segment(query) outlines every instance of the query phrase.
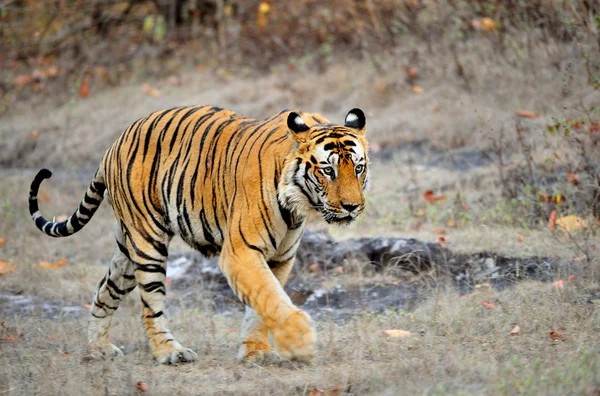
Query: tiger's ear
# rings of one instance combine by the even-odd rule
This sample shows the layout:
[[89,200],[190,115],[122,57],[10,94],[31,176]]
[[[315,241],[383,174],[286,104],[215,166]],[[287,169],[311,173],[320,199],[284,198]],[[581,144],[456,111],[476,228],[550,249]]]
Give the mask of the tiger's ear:
[[354,108],[348,112],[345,118],[345,122],[344,126],[352,128],[357,130],[360,134],[364,134],[365,132],[366,118],[364,112],[358,108]]
[[311,128],[307,125],[298,113],[290,112],[287,119],[287,125],[293,138],[299,143],[308,141],[308,134],[306,133]]

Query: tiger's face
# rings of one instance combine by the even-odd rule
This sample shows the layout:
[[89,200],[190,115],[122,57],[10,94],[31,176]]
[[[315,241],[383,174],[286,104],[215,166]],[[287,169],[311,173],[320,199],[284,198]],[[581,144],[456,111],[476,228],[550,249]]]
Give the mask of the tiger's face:
[[293,112],[288,115],[288,127],[297,144],[292,159],[284,174],[285,182],[280,192],[280,199],[288,206],[300,212],[306,212],[311,209],[318,211],[328,223],[345,224],[351,223],[363,212],[365,205],[364,193],[369,184],[368,147],[365,137],[365,114],[359,109],[353,109],[347,115],[343,126],[333,125],[319,115],[306,115],[305,117],[313,125],[309,126],[299,114]]

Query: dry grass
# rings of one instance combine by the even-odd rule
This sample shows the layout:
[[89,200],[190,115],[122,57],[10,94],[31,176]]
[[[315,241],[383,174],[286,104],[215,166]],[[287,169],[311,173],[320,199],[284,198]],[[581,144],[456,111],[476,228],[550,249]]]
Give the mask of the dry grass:
[[[148,97],[138,85],[121,87],[55,108],[50,101],[29,109],[25,102],[0,127],[0,156],[2,187],[0,194],[0,234],[7,242],[0,249],[0,257],[16,264],[17,272],[0,277],[0,294],[20,294],[80,307],[90,302],[97,281],[101,278],[114,249],[111,208],[104,204],[89,225],[71,239],[50,239],[36,231],[27,213],[27,188],[39,165],[59,169],[42,189],[42,212],[47,216],[68,214],[76,207],[105,149],[128,124],[156,109],[192,103],[212,103],[260,118],[290,106],[320,112],[338,122],[351,107],[360,106],[367,110],[370,139],[374,147],[395,149],[391,159],[374,158],[371,170],[374,180],[367,213],[357,227],[331,230],[339,238],[370,235],[395,235],[437,241],[436,228],[445,228],[449,248],[463,252],[494,251],[513,256],[549,256],[569,261],[582,255],[578,245],[600,248],[600,240],[595,229],[571,239],[550,233],[545,227],[515,218],[527,205],[504,201],[495,166],[489,161],[468,169],[456,167],[443,156],[459,149],[480,155],[500,132],[514,140],[515,110],[539,111],[541,117],[528,123],[536,142],[534,153],[539,163],[556,150],[568,165],[565,147],[544,137],[542,132],[553,117],[564,119],[577,115],[574,105],[599,101],[598,92],[589,88],[581,55],[591,47],[591,43],[566,44],[549,40],[531,48],[517,35],[509,38],[505,54],[497,54],[485,39],[462,42],[457,50],[466,77],[458,76],[452,53],[443,45],[426,50],[408,41],[375,64],[344,60],[316,75],[299,60],[296,71],[274,66],[270,75],[250,80],[222,73],[183,73],[183,86],[170,86],[165,80],[152,83],[162,90],[160,97]],[[600,264],[597,252],[590,249],[590,260],[578,264],[578,279],[559,290],[547,284],[528,282],[500,292],[484,289],[462,297],[444,284],[426,293],[425,301],[412,311],[361,312],[349,322],[318,321],[319,352],[313,364],[244,365],[234,361],[242,314],[218,315],[209,309],[210,295],[199,305],[171,309],[172,328],[182,341],[200,353],[200,362],[170,368],[152,363],[139,318],[139,302],[135,291],[116,314],[113,339],[126,350],[126,357],[110,362],[80,363],[86,347],[86,319],[65,317],[49,320],[40,315],[2,317],[0,311],[0,394],[135,394],[134,382],[145,381],[153,394],[307,394],[314,388],[353,394],[516,394],[597,394],[600,387],[600,319],[598,307],[585,299],[598,293]],[[423,94],[415,94],[405,80],[405,67],[418,66]],[[429,188],[447,196],[446,202],[433,206],[422,201],[422,193]],[[51,272],[37,266],[39,260],[55,261],[63,257],[69,258],[69,265]],[[389,339],[382,332],[394,328],[413,331],[414,337]],[[188,250],[179,239],[171,245],[172,254]],[[549,331],[563,332],[566,341],[551,341]],[[469,209],[456,210],[455,200],[459,195]],[[499,307],[490,311],[479,305],[484,300]],[[339,281],[350,284],[362,282],[349,275]],[[522,328],[519,336],[507,335],[516,324]],[[447,227],[449,218],[456,219],[456,228]],[[39,130],[39,139],[31,138],[32,130]],[[409,148],[421,144],[424,151]]]

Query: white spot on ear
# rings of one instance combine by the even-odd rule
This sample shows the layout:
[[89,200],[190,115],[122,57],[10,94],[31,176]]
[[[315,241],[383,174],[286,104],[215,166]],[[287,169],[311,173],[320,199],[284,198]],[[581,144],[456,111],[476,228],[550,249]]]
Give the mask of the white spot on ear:
[[297,116],[294,120],[295,124],[299,126],[301,126],[305,125],[305,123],[303,119],[299,116]]
[[358,116],[357,115],[353,113],[349,113],[346,118],[345,121],[346,124],[350,124],[353,123],[358,120]]

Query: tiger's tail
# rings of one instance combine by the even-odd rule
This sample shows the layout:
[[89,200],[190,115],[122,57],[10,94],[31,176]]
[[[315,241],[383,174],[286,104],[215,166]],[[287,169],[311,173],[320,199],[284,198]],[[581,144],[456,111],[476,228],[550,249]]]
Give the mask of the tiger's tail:
[[38,202],[38,194],[39,188],[43,180],[51,177],[52,173],[47,169],[41,169],[35,177],[31,185],[29,196],[29,210],[37,228],[46,234],[53,237],[66,237],[72,235],[82,229],[90,220],[100,205],[103,200],[106,187],[102,173],[99,168],[96,172],[84,196],[77,209],[67,220],[57,223],[45,219],[40,212]]

